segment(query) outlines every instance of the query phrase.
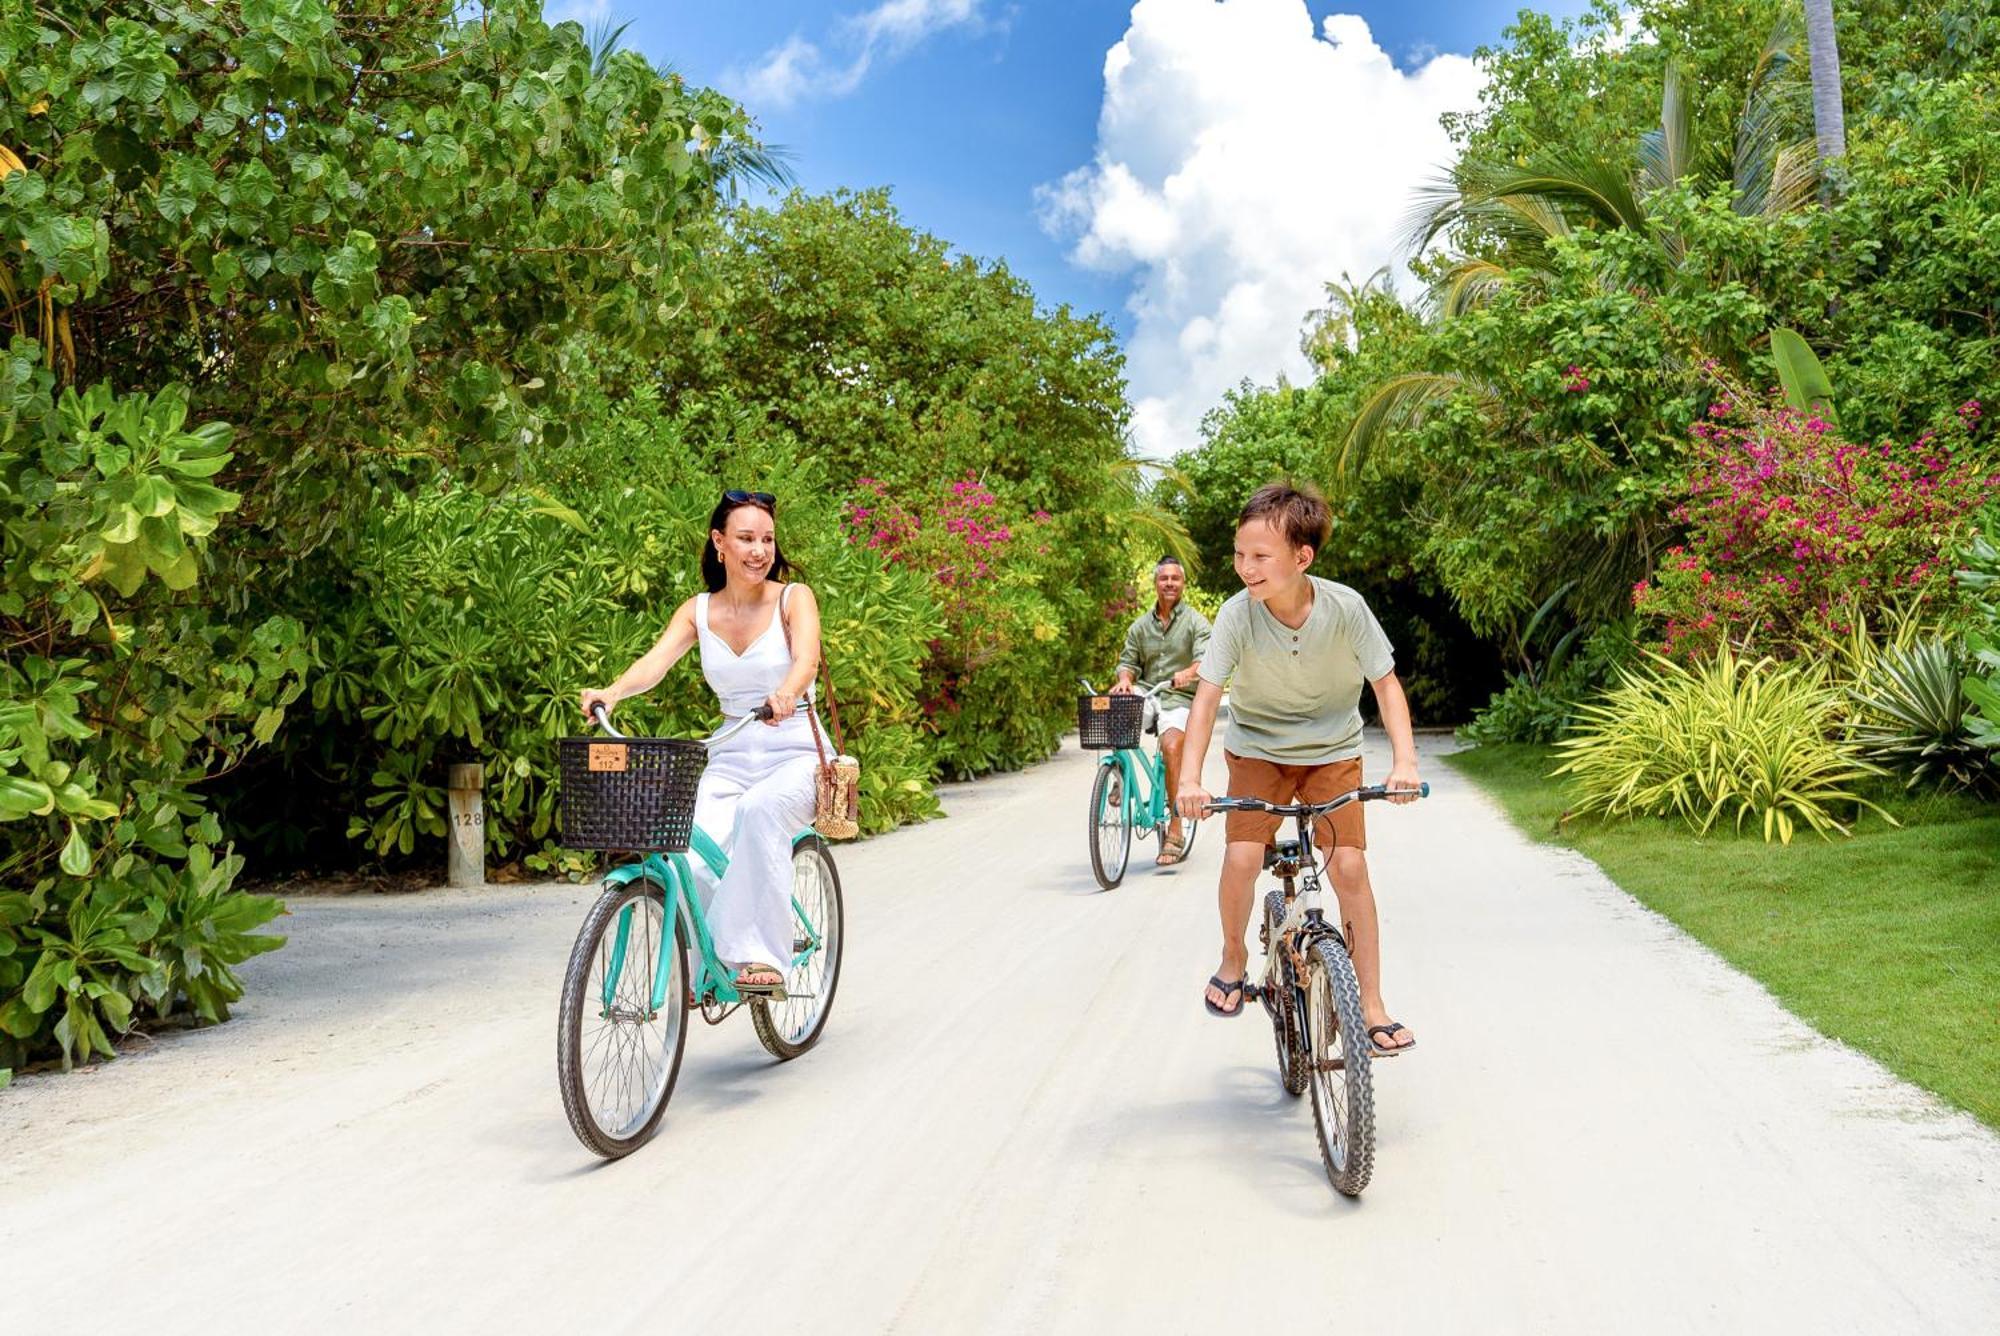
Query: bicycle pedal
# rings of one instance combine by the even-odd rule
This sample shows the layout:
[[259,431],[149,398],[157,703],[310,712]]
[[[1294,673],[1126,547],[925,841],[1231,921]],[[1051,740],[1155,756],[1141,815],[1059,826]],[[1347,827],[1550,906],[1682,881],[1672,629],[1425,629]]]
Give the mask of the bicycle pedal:
[[1261,985],[1253,984],[1245,982],[1243,989],[1243,995],[1242,999],[1243,1003],[1258,1002],[1263,1001],[1265,990]]

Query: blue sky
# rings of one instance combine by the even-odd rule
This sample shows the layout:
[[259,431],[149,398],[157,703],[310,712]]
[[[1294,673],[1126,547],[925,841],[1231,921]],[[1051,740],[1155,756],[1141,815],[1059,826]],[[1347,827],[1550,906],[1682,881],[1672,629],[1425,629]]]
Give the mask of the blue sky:
[[[1318,280],[1314,266],[1371,268],[1394,258],[1387,223],[1403,212],[1416,156],[1442,156],[1434,128],[1437,111],[1477,95],[1469,64],[1435,58],[1496,40],[1519,6],[1514,0],[1339,4],[1286,0],[1101,0],[553,0],[550,14],[630,20],[625,42],[697,81],[721,86],[744,100],[807,190],[889,185],[906,220],[976,255],[1004,258],[1046,301],[1104,312],[1127,342],[1136,399],[1157,401],[1141,447],[1162,454],[1189,445],[1200,406],[1242,375],[1263,381],[1301,368],[1286,352]],[[1290,174],[1346,182],[1338,199],[1261,184]],[[1233,180],[1213,146],[1240,143],[1234,161],[1264,163],[1256,181]],[[1359,15],[1368,28],[1342,27],[1345,60],[1323,24],[1333,14]],[[1127,44],[1121,87],[1107,90],[1106,52]],[[1232,197],[1279,229],[1228,219]],[[1584,0],[1559,0],[1535,7],[1561,14],[1581,12]],[[1330,219],[1324,246],[1302,235],[1318,217]],[[1355,63],[1368,37],[1389,62]]]

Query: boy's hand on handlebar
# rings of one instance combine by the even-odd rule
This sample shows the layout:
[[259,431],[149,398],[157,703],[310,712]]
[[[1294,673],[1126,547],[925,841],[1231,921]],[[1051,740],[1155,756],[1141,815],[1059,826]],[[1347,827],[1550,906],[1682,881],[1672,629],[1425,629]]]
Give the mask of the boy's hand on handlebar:
[[606,689],[584,689],[580,694],[580,705],[586,719],[594,719],[594,711],[600,707],[609,715],[615,706],[617,698]]
[[1192,819],[1199,819],[1204,815],[1211,800],[1211,795],[1197,782],[1191,780],[1181,785],[1176,796],[1176,809],[1183,818]]
[[1417,801],[1421,794],[1421,783],[1417,766],[1414,761],[1395,763],[1385,784],[1387,800],[1395,804],[1404,805]]

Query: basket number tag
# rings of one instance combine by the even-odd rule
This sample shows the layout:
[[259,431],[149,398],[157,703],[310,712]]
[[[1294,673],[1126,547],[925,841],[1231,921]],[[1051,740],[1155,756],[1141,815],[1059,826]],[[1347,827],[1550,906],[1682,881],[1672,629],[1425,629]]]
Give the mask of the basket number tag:
[[588,749],[588,771],[593,772],[623,772],[628,769],[627,746],[619,743],[591,743]]
[[1110,708],[1111,702],[1109,697],[1100,696],[1091,698],[1090,705],[1091,712],[1107,712]]

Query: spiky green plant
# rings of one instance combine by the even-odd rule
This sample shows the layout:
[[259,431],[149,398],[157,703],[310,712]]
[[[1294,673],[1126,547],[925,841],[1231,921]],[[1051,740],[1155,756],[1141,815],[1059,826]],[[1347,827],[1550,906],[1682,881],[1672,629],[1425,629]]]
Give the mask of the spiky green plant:
[[1944,640],[1932,636],[1907,647],[1891,645],[1878,656],[1869,686],[1854,691],[1857,718],[1850,734],[1872,761],[1906,775],[1910,788],[1929,778],[1962,789],[1982,783],[1990,774],[1983,748],[1976,743],[1966,721],[1971,704],[1964,688],[1967,666],[1962,655]]
[[1882,773],[1838,727],[1844,696],[1818,665],[1742,659],[1725,646],[1715,658],[1689,668],[1650,651],[1638,669],[1621,669],[1618,686],[1580,708],[1570,735],[1557,745],[1564,762],[1553,774],[1569,776],[1577,802],[1571,814],[1678,816],[1703,835],[1732,812],[1736,830],[1755,817],[1765,839],[1788,843],[1801,823],[1823,836],[1851,833],[1839,812],[1863,807],[1894,820],[1854,790],[1855,784]]

